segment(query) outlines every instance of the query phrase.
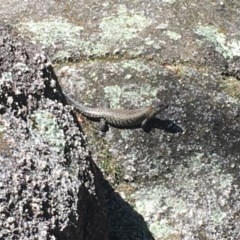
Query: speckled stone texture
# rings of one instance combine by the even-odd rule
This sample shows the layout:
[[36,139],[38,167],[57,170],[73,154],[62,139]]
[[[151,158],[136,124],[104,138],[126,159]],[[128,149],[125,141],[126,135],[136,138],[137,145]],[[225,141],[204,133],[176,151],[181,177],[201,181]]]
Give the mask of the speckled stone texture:
[[101,190],[101,175],[91,159],[85,145],[85,140],[75,119],[70,113],[70,108],[62,104],[61,91],[51,65],[45,55],[32,44],[20,38],[10,26],[0,26],[0,167],[0,239],[76,239],[103,240],[108,239],[108,231],[104,197]]

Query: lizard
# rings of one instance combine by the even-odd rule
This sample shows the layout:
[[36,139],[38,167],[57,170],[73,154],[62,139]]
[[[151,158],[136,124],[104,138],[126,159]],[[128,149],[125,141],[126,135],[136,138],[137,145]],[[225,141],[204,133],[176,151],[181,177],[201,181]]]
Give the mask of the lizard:
[[66,92],[62,90],[65,97],[67,103],[74,106],[75,110],[80,113],[87,118],[95,121],[99,121],[102,125],[103,128],[107,128],[109,124],[114,127],[121,128],[127,128],[140,126],[144,129],[150,119],[154,118],[157,114],[168,108],[168,105],[161,103],[160,100],[154,101],[148,106],[143,107],[134,109],[120,109],[93,107],[89,107],[75,100],[71,97]]

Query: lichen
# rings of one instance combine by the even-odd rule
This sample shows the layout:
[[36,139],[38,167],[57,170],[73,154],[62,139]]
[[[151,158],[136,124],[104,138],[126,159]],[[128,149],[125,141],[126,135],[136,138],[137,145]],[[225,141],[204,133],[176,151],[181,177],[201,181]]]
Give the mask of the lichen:
[[45,110],[40,110],[35,112],[29,116],[30,130],[33,135],[37,139],[39,139],[39,141],[43,141],[47,143],[59,152],[63,151],[63,149],[65,145],[64,134],[62,129],[60,129],[53,115],[49,112]]
[[195,31],[195,33],[202,36],[208,41],[214,44],[216,51],[222,54],[225,58],[229,58],[231,59],[234,57],[239,57],[240,55],[240,41],[236,39],[232,38],[233,39],[228,40],[227,36],[217,28],[213,26],[199,26]]
[[136,37],[138,33],[145,29],[145,28],[151,24],[151,20],[145,17],[143,14],[131,12],[128,12],[125,5],[120,5],[119,8],[118,15],[103,18],[99,25],[102,30],[102,38],[109,41],[113,42],[117,42],[123,39],[126,40],[132,39],[132,38]]
[[52,46],[61,41],[64,46],[67,47],[71,47],[75,46],[76,42],[75,40],[79,37],[80,33],[83,29],[83,27],[74,25],[66,20],[67,19],[59,18],[50,19],[41,21],[20,23],[19,28],[23,30],[27,30],[33,33],[33,39],[40,42],[46,46]]

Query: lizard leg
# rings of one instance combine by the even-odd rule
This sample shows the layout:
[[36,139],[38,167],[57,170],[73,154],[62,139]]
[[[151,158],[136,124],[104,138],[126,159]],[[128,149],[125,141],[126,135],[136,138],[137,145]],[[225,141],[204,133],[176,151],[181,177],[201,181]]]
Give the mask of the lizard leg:
[[148,124],[148,123],[151,118],[146,118],[146,120],[145,118],[141,124],[142,129],[146,132],[149,133],[151,129],[150,124]]
[[141,126],[143,129],[146,127],[149,120],[149,118],[146,118],[142,121]]
[[104,118],[101,118],[100,121],[100,131],[99,131],[101,136],[105,135],[105,134],[109,129],[109,128],[108,124]]

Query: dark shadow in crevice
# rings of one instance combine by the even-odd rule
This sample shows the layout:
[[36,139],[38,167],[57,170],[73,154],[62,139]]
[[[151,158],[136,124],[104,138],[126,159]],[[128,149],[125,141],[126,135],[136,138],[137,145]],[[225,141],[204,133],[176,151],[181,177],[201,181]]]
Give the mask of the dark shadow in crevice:
[[96,165],[92,160],[92,164],[95,169],[95,173],[98,179],[101,183],[101,187],[103,190],[104,197],[106,201],[106,207],[109,226],[109,240],[124,240],[135,239],[144,240],[146,239],[151,240],[155,240],[151,233],[146,222],[144,220],[143,216],[136,211],[130,204],[121,197],[119,193],[115,192],[115,191],[108,181],[104,178],[100,169]]

